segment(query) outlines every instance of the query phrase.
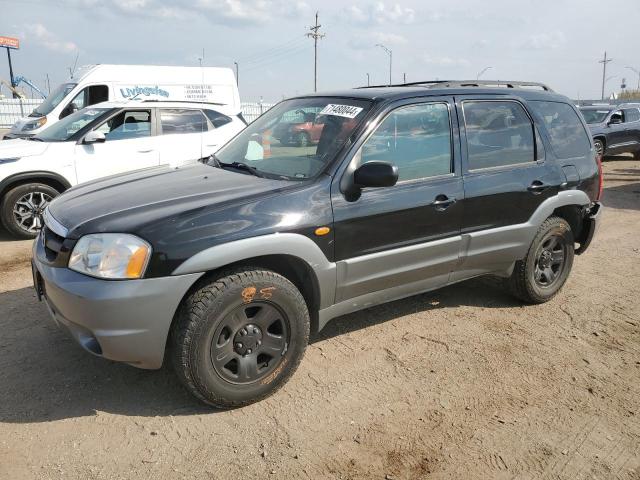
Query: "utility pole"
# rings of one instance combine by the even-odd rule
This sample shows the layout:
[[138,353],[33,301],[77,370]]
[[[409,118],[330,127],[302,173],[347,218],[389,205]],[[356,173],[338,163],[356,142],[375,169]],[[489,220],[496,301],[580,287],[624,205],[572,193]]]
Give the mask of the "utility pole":
[[370,86],[370,74],[368,73],[366,73],[367,79],[367,86]]
[[50,85],[50,81],[48,73],[46,75],[46,81],[48,93],[49,95],[51,92]]
[[309,28],[310,32],[305,35],[308,37],[313,38],[314,42],[314,92],[318,91],[317,90],[317,49],[318,39],[321,39],[325,37],[325,34],[318,33],[321,26],[318,21],[319,12],[316,12],[315,19],[315,25],[310,27]]
[[604,59],[598,62],[603,64],[602,86],[601,100],[605,100],[605,93],[606,73],[606,68],[608,63],[614,60],[612,59],[607,59],[607,53],[605,50],[604,55]]
[[403,73],[403,83],[405,84],[407,83],[406,78],[406,73]]
[[234,62],[236,72],[236,76],[237,86],[239,86],[239,66],[238,62]]
[[385,46],[381,44],[377,44],[375,45],[383,49],[389,56],[389,84],[391,87],[392,83],[392,50],[389,49]]

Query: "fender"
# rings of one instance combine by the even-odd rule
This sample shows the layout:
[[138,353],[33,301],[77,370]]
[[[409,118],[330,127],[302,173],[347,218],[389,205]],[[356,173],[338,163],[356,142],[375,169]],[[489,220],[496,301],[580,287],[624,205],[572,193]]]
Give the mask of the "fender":
[[54,180],[62,185],[66,191],[68,189],[72,186],[66,178],[59,174],[48,171],[28,171],[26,172],[22,172],[11,175],[0,181],[0,192],[4,193],[9,186],[17,182],[21,182],[25,180],[43,178]]
[[173,271],[171,275],[183,275],[191,273],[200,273],[216,269],[226,265],[254,257],[268,255],[288,255],[296,257],[307,263],[316,275],[320,292],[320,309],[324,308],[333,304],[335,295],[336,283],[336,264],[329,261],[319,247],[309,238],[300,234],[288,233],[276,233],[229,242],[203,250],[185,261]]

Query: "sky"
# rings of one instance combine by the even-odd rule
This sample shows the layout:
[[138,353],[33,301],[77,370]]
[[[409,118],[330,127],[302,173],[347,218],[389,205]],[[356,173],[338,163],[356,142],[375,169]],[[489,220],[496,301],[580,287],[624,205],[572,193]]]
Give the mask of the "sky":
[[[272,101],[313,91],[313,40],[305,36],[319,11],[322,39],[318,41],[318,91],[367,85],[367,72],[372,84],[383,84],[389,81],[389,56],[377,43],[393,51],[392,82],[413,81],[437,79],[474,79],[486,67],[491,67],[481,77],[487,79],[539,81],[574,99],[600,99],[602,80],[602,60],[605,50],[613,61],[607,65],[606,94],[619,90],[623,78],[634,88],[638,83],[638,75],[625,67],[640,69],[640,0],[484,0],[360,1],[320,0],[0,0],[0,35],[20,37],[21,49],[12,53],[15,75],[22,75],[44,88],[49,75],[51,88],[68,79],[69,67],[96,63],[175,65],[200,65],[233,67],[238,61],[240,94],[243,101]],[[0,78],[9,79],[5,52],[0,57]]]

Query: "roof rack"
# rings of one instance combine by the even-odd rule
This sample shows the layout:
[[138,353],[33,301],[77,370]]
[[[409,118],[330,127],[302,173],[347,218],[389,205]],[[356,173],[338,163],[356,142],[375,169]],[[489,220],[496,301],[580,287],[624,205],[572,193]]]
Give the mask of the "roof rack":
[[551,88],[545,84],[537,82],[515,81],[489,80],[430,80],[426,81],[421,81],[397,84],[372,86],[358,88],[374,88],[395,87],[418,86],[424,86],[428,88],[454,88],[477,87],[490,87],[513,88],[539,88],[545,91],[554,92]]
[[202,101],[180,100],[162,99],[146,99],[141,101],[144,103],[150,103],[154,102],[159,103],[184,103],[199,104],[216,105],[221,106],[225,106],[228,104],[212,102]]

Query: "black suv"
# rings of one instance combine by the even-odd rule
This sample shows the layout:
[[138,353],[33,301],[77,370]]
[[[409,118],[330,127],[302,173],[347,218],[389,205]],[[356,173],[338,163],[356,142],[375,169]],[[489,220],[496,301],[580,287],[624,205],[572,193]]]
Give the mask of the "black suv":
[[[76,186],[54,200],[44,214],[45,226],[33,246],[33,273],[38,298],[44,298],[56,323],[68,329],[82,347],[95,355],[145,368],[159,368],[167,357],[185,386],[202,401],[220,407],[240,406],[260,399],[275,391],[292,375],[302,358],[310,333],[320,331],[332,318],[381,303],[413,295],[481,275],[500,276],[516,296],[529,304],[549,301],[567,281],[575,254],[584,252],[593,237],[600,209],[601,171],[586,125],[570,100],[536,84],[439,81],[302,96],[282,101],[247,127],[206,163],[177,168],[157,167]],[[318,141],[304,146],[276,141],[272,133],[300,111],[317,111],[316,121],[324,125]]]
[[596,150],[600,155],[615,155],[625,153],[632,153],[636,159],[640,158],[640,104],[629,104],[616,105],[599,105],[579,107],[586,121],[593,137]]

